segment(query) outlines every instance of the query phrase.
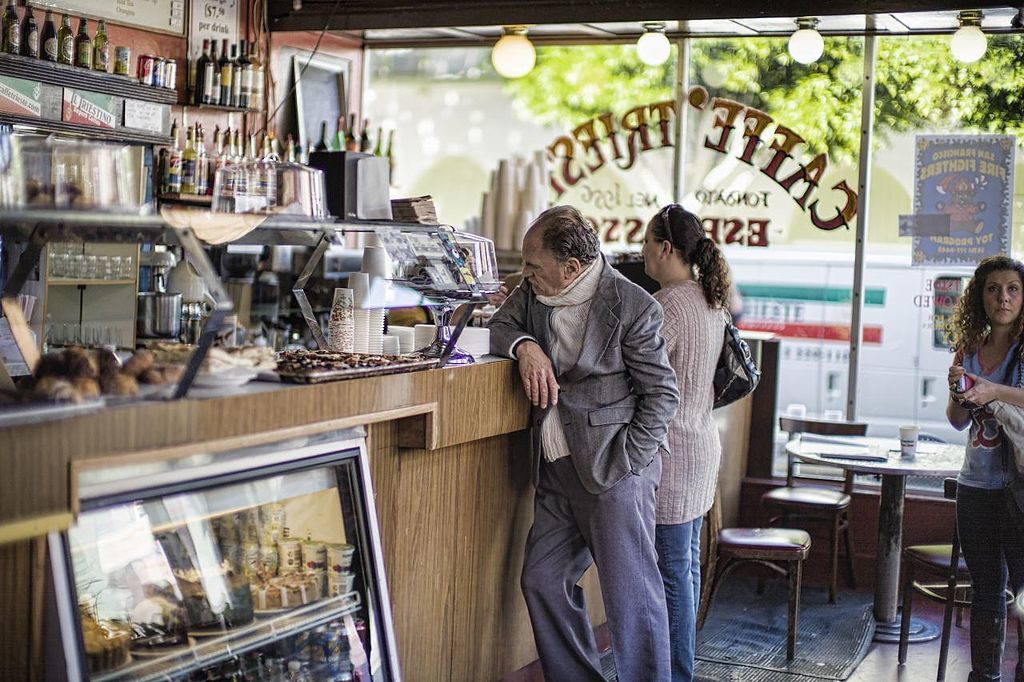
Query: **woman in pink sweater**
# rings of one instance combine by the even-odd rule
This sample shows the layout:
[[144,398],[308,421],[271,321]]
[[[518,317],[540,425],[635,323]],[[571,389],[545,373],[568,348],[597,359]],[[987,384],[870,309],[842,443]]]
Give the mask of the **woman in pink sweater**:
[[677,374],[681,405],[673,420],[669,422],[668,452],[663,452],[661,484],[657,492],[656,544],[669,613],[673,682],[693,679],[697,610],[700,591],[700,530],[703,517],[713,503],[722,449],[712,413],[714,373],[722,345],[730,288],[729,267],[715,243],[706,236],[699,218],[675,203],[664,207],[647,225],[643,249],[645,272],[662,286],[654,295],[664,310],[663,336],[666,342],[670,362]]

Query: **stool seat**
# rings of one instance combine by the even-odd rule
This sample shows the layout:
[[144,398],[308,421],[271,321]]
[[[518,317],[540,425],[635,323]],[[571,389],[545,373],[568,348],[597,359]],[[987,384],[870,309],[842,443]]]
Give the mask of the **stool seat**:
[[718,538],[719,551],[739,555],[745,553],[755,553],[761,555],[768,553],[772,554],[771,558],[792,560],[805,558],[811,546],[811,537],[807,532],[799,529],[777,528],[727,528],[720,531]]
[[782,487],[773,489],[764,493],[761,498],[762,505],[772,505],[780,507],[805,509],[807,510],[822,509],[830,512],[847,509],[851,502],[851,496],[839,490],[814,486],[800,486],[798,487]]
[[[952,548],[950,544],[935,544],[933,545],[917,545],[907,547],[904,551],[905,558],[933,569],[939,573],[949,570],[950,558]],[[969,579],[969,573],[964,559],[962,555],[958,559],[957,573],[959,578]]]

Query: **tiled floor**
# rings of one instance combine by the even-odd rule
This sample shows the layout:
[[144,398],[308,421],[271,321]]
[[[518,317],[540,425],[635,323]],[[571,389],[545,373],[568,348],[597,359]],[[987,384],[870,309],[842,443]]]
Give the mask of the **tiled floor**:
[[[929,642],[911,645],[908,650],[908,658],[904,667],[897,664],[898,648],[896,644],[873,643],[867,655],[850,678],[849,682],[930,682],[936,679],[937,664],[941,640],[936,639]],[[963,628],[953,627],[946,676],[947,682],[962,682],[967,679],[970,669],[970,657],[968,619],[965,615]],[[916,599],[914,605],[914,616],[941,626],[943,612],[941,605],[922,599]],[[1003,680],[1007,682],[1014,679],[1017,643],[1012,624],[1008,631],[1003,667]],[[502,682],[543,682],[539,664],[535,663],[504,678]]]

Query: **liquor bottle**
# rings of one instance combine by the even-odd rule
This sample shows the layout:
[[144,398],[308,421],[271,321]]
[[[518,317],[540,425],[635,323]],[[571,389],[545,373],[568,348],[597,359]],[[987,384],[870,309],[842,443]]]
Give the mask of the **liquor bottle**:
[[22,55],[34,58],[39,58],[39,52],[40,38],[37,24],[31,7],[26,5],[25,13],[22,26]]
[[242,162],[243,150],[239,129],[235,128],[233,135],[233,141],[232,162]]
[[237,100],[237,106],[245,109],[250,108],[251,104],[252,74],[252,64],[246,53],[246,40],[239,40],[239,46],[238,57],[236,62],[238,69],[236,73],[239,82],[238,87],[239,94]]
[[96,34],[93,43],[93,69],[97,71],[107,72],[109,70],[110,58],[110,48],[108,39],[106,33],[104,20],[99,20]]
[[47,61],[56,62],[58,58],[58,45],[57,34],[52,15],[52,11],[48,9],[45,13],[41,37],[42,47],[42,58]]
[[201,56],[196,60],[195,67],[196,71],[193,98],[193,103],[199,105],[207,102],[207,85],[211,84],[212,78],[208,78],[207,73],[207,69],[210,64],[209,51],[209,39],[203,39]]
[[208,98],[202,103],[207,104],[218,104],[220,96],[220,68],[218,58],[218,48],[216,40],[211,40],[210,62],[206,72],[209,76],[208,86],[204,84],[204,89],[208,94]]
[[232,64],[228,56],[228,39],[223,39],[222,44],[221,55],[218,63],[220,74],[220,88],[217,103],[223,106],[230,106],[232,68]]
[[249,106],[253,108],[261,108],[263,103],[264,93],[264,68],[255,44],[250,44],[250,52],[249,59],[251,66]]
[[393,128],[389,133],[385,154],[388,160],[389,176],[392,186],[394,183],[394,168],[395,162],[393,150],[394,134],[395,132]]
[[377,131],[376,142],[373,152],[373,156],[383,156],[383,147],[384,143],[383,130],[382,126],[379,126]]
[[319,141],[314,148],[315,151],[329,151],[329,148],[327,138],[327,132],[328,126],[327,121],[322,121],[321,126],[321,133]]
[[179,145],[178,125],[176,119],[172,123],[171,133],[172,139],[172,146],[167,155],[166,166],[164,172],[164,192],[176,194],[181,192],[182,154]]
[[74,65],[75,45],[75,39],[71,27],[69,15],[63,13],[60,27],[57,34],[57,61],[63,64],[70,65]]
[[369,128],[369,119],[364,117],[363,125],[359,139],[359,152],[369,152],[371,147]]
[[344,151],[346,148],[346,142],[348,134],[345,125],[345,119],[344,115],[339,115],[332,149],[336,151]]
[[241,92],[242,66],[238,60],[237,45],[231,45],[231,68],[232,72],[231,79],[231,90],[229,98],[229,106],[236,107],[240,106]]
[[18,18],[15,0],[10,0],[0,22],[2,26],[2,38],[0,38],[0,48],[5,53],[17,55],[21,53],[21,29]]
[[289,133],[286,138],[286,161],[290,163],[295,163],[297,159],[296,151],[293,136]]
[[215,126],[213,142],[213,154],[210,160],[210,174],[207,187],[207,194],[212,194],[215,183],[216,173],[222,167],[227,164],[227,157],[224,150],[223,139],[219,126]]
[[255,132],[251,132],[249,136],[248,145],[245,156],[245,161],[256,161],[260,159],[258,152],[257,141],[257,137]]
[[199,195],[207,195],[210,184],[210,158],[207,152],[205,142],[205,134],[203,128],[199,127],[196,140],[196,154],[197,152],[195,178],[196,176],[195,189],[195,193]]
[[87,69],[92,69],[93,53],[93,43],[88,32],[88,22],[84,17],[80,19],[77,36],[75,39],[75,66]]
[[185,147],[181,157],[181,194],[196,194],[196,167],[197,155],[195,147],[195,128],[189,128],[187,134]]
[[356,133],[356,115],[352,112],[349,116],[344,149],[352,152],[359,151],[359,142]]

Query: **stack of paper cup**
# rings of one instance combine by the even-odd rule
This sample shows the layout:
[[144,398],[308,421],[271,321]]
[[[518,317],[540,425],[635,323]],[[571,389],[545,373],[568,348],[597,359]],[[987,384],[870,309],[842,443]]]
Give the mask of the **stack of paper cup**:
[[370,312],[365,306],[369,288],[369,277],[366,273],[354,272],[349,275],[349,288],[353,290],[354,308],[353,316],[354,324],[353,353],[369,353]]
[[385,355],[397,355],[401,353],[399,339],[397,336],[390,334],[385,334],[382,339],[382,353]]
[[370,354],[381,354],[383,351],[383,340],[385,309],[371,309],[367,311],[368,315],[367,347]]
[[413,327],[389,326],[389,334],[398,338],[399,352],[404,354],[413,352],[417,348],[415,340],[416,333]]
[[328,326],[328,348],[333,351],[340,352],[354,352],[355,331],[354,308],[354,291],[350,288],[335,288],[334,295]]
[[377,246],[366,246],[363,250],[361,271],[368,274],[372,278],[378,278],[389,279],[389,268],[387,252],[383,247]]

